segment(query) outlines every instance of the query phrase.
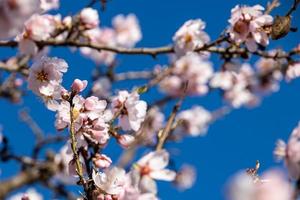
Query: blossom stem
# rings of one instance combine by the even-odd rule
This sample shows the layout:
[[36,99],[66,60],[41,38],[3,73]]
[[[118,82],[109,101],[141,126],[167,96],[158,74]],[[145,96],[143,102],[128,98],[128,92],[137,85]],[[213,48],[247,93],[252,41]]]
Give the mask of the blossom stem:
[[[73,97],[76,95],[72,92],[69,103],[70,103],[70,130],[71,148],[74,156],[76,167],[76,171],[79,177],[79,183],[83,185],[85,188],[85,179],[84,181],[82,166],[79,159],[79,155],[77,149],[77,141],[75,136],[76,134],[74,122],[75,121],[74,110]],[[86,188],[85,189],[86,191]]]

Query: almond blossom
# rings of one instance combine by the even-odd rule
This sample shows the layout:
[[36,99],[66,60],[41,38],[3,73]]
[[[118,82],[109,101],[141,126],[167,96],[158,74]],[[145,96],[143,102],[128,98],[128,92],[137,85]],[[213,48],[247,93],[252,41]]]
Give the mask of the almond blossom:
[[125,170],[117,167],[113,167],[109,169],[107,169],[103,172],[98,173],[94,171],[93,172],[93,180],[96,186],[103,191],[108,194],[113,195],[117,195],[121,193],[123,189],[123,187],[125,183],[125,174],[126,174]]
[[203,135],[207,132],[208,126],[212,119],[212,114],[202,107],[199,106],[195,106],[191,108],[191,109],[180,112],[177,117],[177,120],[179,120],[179,126],[176,131],[177,133],[182,134],[182,132],[195,137],[196,136]]
[[275,156],[277,156],[278,160],[283,159],[284,159],[285,166],[287,167],[290,177],[296,180],[298,180],[300,176],[300,167],[299,163],[300,159],[300,141],[299,143],[300,135],[300,124],[298,124],[298,125],[292,132],[290,136],[287,144],[284,143],[284,141],[280,140],[277,143],[276,149],[274,151]]
[[203,47],[206,44],[210,41],[210,39],[207,33],[203,31],[205,28],[206,24],[200,19],[193,19],[195,20],[190,20],[184,23],[175,34],[173,37],[174,46],[176,54],[180,55],[180,56],[190,51],[194,51],[195,49]]
[[55,31],[58,25],[60,25],[61,21],[61,19],[59,15],[55,16],[51,15],[33,15],[25,24],[25,33],[23,34],[25,38],[29,38],[33,40],[39,41],[44,40],[51,38],[51,36]]
[[171,75],[167,76],[162,80],[160,84],[160,88],[165,92],[173,96],[177,96],[181,94],[183,89],[184,84],[188,82],[187,90],[187,94],[192,95],[203,95],[207,93],[209,88],[207,84],[209,80],[213,74],[213,69],[211,63],[205,60],[199,55],[195,53],[189,53],[175,61],[173,65],[172,71]]
[[137,161],[135,168],[140,174],[141,178],[140,183],[140,187],[144,190],[156,194],[156,184],[154,180],[174,181],[176,174],[173,170],[165,169],[169,162],[169,153],[165,150],[157,150],[159,151],[154,151],[147,154]]
[[114,97],[112,101],[112,106],[115,113],[120,111],[119,124],[123,130],[132,130],[136,131],[140,128],[141,124],[144,120],[146,115],[147,105],[146,101],[139,100],[140,96],[139,95],[136,91],[129,93],[127,91],[123,90],[124,91],[119,91],[118,96]]
[[138,21],[137,17],[133,14],[130,14],[126,16],[122,15],[118,15],[113,18],[112,23],[116,33],[116,41],[118,45],[126,47],[133,47],[137,42],[141,40],[142,36],[142,35]]
[[253,52],[257,50],[259,44],[266,47],[269,43],[269,38],[268,34],[270,31],[270,27],[272,26],[273,20],[272,16],[263,13],[264,8],[259,5],[251,6],[253,7],[247,6],[240,6],[238,5],[231,10],[231,18],[228,20],[230,24],[228,31],[231,39],[238,44],[245,43],[248,49]]
[[97,10],[96,10],[92,8],[85,8],[80,12],[80,16],[79,14],[81,24],[87,29],[91,29],[96,28],[99,24],[100,23],[99,16]]
[[38,60],[31,66],[29,70],[28,83],[28,88],[33,91],[33,92],[39,96],[45,97],[48,98],[56,98],[56,95],[60,95],[60,90],[59,90],[62,79],[63,73],[67,72],[68,66],[68,65],[64,60],[56,58],[42,57],[42,58]]

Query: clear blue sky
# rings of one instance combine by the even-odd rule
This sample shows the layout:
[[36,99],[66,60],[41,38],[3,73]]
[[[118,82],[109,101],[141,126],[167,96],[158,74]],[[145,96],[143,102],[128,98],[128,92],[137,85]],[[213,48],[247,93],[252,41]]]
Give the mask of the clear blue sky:
[[[180,143],[166,146],[173,152],[181,151],[173,157],[177,167],[186,162],[195,165],[198,171],[198,177],[195,187],[183,193],[178,192],[168,183],[160,183],[159,195],[163,199],[170,199],[174,200],[191,199],[218,200],[224,198],[224,184],[231,175],[240,169],[253,166],[256,160],[261,160],[261,171],[273,166],[282,166],[274,162],[272,152],[277,138],[286,139],[291,131],[297,124],[300,119],[300,81],[296,80],[288,84],[283,83],[279,92],[265,98],[260,107],[252,109],[239,109],[213,124],[209,129],[207,136],[196,138],[189,138]],[[212,39],[216,38],[227,25],[227,21],[230,16],[230,10],[237,4],[246,4],[253,5],[257,3],[265,6],[267,1],[263,0],[231,0],[227,1],[221,0],[208,1],[192,0],[174,0],[170,1],[152,0],[121,0],[123,1],[113,0],[108,3],[106,11],[100,13],[102,26],[110,26],[111,18],[117,14],[135,13],[139,18],[143,33],[143,39],[137,46],[159,46],[169,44],[174,33],[185,21],[195,18],[200,18],[207,22],[207,31]],[[24,107],[29,107],[33,117],[47,133],[56,132],[53,125],[54,113],[46,110],[39,99],[29,92],[23,104],[15,106],[0,98],[0,123],[4,128],[4,133],[11,139],[13,149],[18,153],[28,153],[33,141],[33,137],[28,127],[18,120],[18,110]],[[59,48],[51,50],[51,55],[63,58],[69,63],[70,69],[64,78],[64,86],[69,86],[74,78],[89,79],[91,70],[94,66],[92,62],[76,53],[71,53],[68,49]],[[120,61],[119,71],[147,69],[158,63],[162,64],[166,63],[166,56],[160,56],[155,60],[148,56],[134,56],[127,55],[118,57]],[[213,93],[207,97],[189,99],[184,105],[184,109],[192,105],[198,104],[212,110],[218,108],[221,104],[219,93]],[[75,1],[61,1],[63,15],[77,12],[85,4],[86,0]],[[288,49],[300,42],[300,32],[296,33],[291,33],[288,37],[281,41],[273,43],[272,47],[282,47]],[[2,169],[1,179],[10,175],[17,169],[13,163],[7,166],[0,165]],[[285,13],[294,0],[284,0],[284,5],[274,12]],[[0,57],[4,58],[15,53],[0,48]],[[300,12],[294,14],[293,24],[300,24]],[[213,67],[218,68],[220,63],[216,60]],[[129,85],[121,85],[122,88],[129,89]],[[149,96],[145,96],[145,100],[152,101]],[[107,152],[112,155],[117,155],[118,152]],[[157,94],[154,90],[151,94]]]

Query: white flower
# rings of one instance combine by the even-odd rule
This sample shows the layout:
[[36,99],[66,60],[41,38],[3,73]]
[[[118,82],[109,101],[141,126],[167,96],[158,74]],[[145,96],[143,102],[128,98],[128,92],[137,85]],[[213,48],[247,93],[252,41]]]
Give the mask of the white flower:
[[173,41],[175,46],[175,50],[176,54],[181,55],[185,54],[186,52],[195,50],[196,48],[200,48],[210,41],[210,39],[207,33],[203,31],[205,27],[205,22],[204,22],[200,19],[196,19],[194,20],[190,20],[184,23],[175,34],[173,37]]
[[107,193],[112,195],[116,195],[120,194],[123,190],[123,187],[125,183],[125,170],[120,168],[114,167],[113,168],[105,170],[104,172],[96,173],[97,172],[93,171],[93,180],[96,186]]
[[137,161],[135,169],[139,172],[141,177],[140,184],[141,190],[145,192],[150,192],[155,194],[157,189],[154,179],[157,180],[172,181],[176,178],[176,174],[173,170],[165,169],[169,162],[169,153],[165,150],[160,150],[158,151],[154,151],[147,154]]
[[119,118],[119,124],[122,128],[124,130],[128,130],[132,129],[132,130],[136,131],[140,128],[141,124],[144,120],[146,115],[147,105],[145,101],[139,100],[139,94],[135,91],[131,93],[129,93],[126,91],[119,91],[118,96],[113,99],[112,103],[114,111],[117,112],[121,109],[121,114]]

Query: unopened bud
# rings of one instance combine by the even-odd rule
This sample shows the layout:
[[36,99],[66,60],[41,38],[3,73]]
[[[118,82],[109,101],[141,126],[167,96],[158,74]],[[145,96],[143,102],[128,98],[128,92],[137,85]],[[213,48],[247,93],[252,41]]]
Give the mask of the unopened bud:
[[75,79],[71,87],[73,91],[76,91],[74,92],[78,93],[82,91],[86,88],[88,82],[86,81],[88,80],[82,80],[84,81],[77,79]]

